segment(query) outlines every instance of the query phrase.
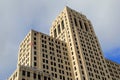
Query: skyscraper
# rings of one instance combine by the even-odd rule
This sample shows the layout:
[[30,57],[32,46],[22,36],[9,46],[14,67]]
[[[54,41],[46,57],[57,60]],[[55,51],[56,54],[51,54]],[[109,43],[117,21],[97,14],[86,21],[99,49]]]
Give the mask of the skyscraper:
[[51,36],[55,37],[56,38],[64,41],[67,42],[68,50],[69,50],[69,54],[71,61],[72,66],[75,79],[76,80],[95,80],[99,79],[104,80],[111,80],[111,78],[105,62],[101,48],[97,38],[94,31],[91,23],[90,20],[87,19],[86,16],[78,12],[67,7],[64,10],[57,18],[53,23],[51,30]]
[[86,17],[86,16],[68,7],[65,7],[64,9],[55,20],[52,25],[50,29],[50,36],[47,35],[40,32],[34,31],[36,30],[31,30],[22,42],[21,42],[19,51],[18,62],[17,67],[18,67],[14,74],[8,79],[11,80],[113,80],[111,76],[102,51],[98,40],[96,36],[92,25],[90,21]]

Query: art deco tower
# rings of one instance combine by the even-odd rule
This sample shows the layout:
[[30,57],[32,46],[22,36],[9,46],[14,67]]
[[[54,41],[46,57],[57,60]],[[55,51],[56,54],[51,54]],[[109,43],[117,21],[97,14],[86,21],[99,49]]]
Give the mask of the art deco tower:
[[[116,80],[120,79],[120,68],[119,64],[117,64],[105,59],[98,40],[95,33],[92,25],[90,21],[86,17],[86,16],[68,7],[65,7],[64,9],[53,22],[51,27],[50,30],[50,36],[47,35],[37,31],[33,30],[30,31],[22,42],[21,42],[18,55],[18,62],[16,71],[14,72],[8,80]],[[112,74],[114,70],[115,74]]]
[[69,58],[70,56],[72,66],[75,79],[73,80],[111,80],[111,79],[106,63],[98,40],[93,29],[93,27],[91,23],[86,17],[86,16],[76,11],[71,9],[68,7],[66,7],[55,20],[52,25],[50,32],[50,36],[55,37],[57,39],[59,39],[66,42],[67,44],[68,49],[69,53]]

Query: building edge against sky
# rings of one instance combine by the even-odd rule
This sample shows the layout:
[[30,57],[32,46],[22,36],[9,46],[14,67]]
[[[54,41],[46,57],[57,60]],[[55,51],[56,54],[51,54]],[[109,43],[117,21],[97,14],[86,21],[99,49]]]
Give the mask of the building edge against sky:
[[[39,79],[46,80],[119,80],[120,78],[120,65],[112,62],[104,58],[99,42],[96,36],[92,25],[90,21],[86,17],[86,16],[68,7],[65,7],[64,9],[58,16],[52,24],[52,26],[50,30],[50,36],[47,35],[36,31],[35,30],[31,30],[25,38],[20,45],[18,57],[17,71],[16,69],[15,73],[7,80],[25,80],[29,79],[34,80],[34,79],[39,80]],[[51,75],[49,76],[41,75],[41,73]],[[26,68],[30,68],[28,69],[26,71]]]

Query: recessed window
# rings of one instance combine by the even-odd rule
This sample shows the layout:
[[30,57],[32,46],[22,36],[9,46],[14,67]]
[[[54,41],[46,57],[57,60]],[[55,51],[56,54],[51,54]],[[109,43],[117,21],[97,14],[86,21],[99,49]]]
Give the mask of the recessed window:
[[38,74],[38,79],[42,80],[41,79],[41,76],[39,75]]
[[61,23],[62,27],[62,31],[64,28],[64,23],[63,19]]
[[23,69],[22,74],[24,77],[25,75],[25,71]]
[[84,23],[85,27],[85,30],[88,31],[88,28],[87,23]]
[[36,36],[36,33],[33,34]]
[[30,72],[27,72],[27,77],[30,77]]
[[80,28],[83,29],[82,23],[83,22],[79,21]]
[[37,60],[36,56],[35,58],[34,56],[34,60]]
[[36,51],[34,51],[34,55],[36,55]]
[[77,26],[77,21],[75,17],[74,20],[75,26]]
[[23,77],[22,80],[25,80]]
[[37,66],[37,64],[38,63],[34,62],[34,66]]
[[36,74],[35,72],[33,76],[34,78],[35,80],[36,78]]
[[[49,77],[48,80],[51,80]],[[57,78],[57,77],[56,76],[56,78]]]
[[54,33],[54,37],[57,37],[57,33],[55,28]]
[[58,26],[58,34],[60,34],[61,33],[60,24]]
[[34,40],[36,40],[36,37],[34,37]]
[[44,76],[44,80],[47,80],[47,78],[48,77]]

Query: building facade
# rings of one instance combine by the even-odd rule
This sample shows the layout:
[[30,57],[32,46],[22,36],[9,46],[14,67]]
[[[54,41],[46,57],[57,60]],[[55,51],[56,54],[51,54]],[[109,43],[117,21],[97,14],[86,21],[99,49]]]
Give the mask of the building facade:
[[56,19],[53,23],[52,27],[51,28],[50,34],[57,39],[59,39],[66,42],[68,47],[70,57],[72,66],[75,79],[76,80],[111,80],[111,78],[106,64],[103,55],[100,45],[94,31],[91,23],[90,20],[87,19],[86,16],[76,11],[71,9],[68,7],[67,6]]
[[110,74],[110,75],[112,78],[112,80],[120,80],[120,64],[118,64],[110,60],[106,59],[107,66],[109,70]]
[[[57,39],[54,38],[42,33],[32,30],[31,30],[23,41],[21,45],[20,46],[18,61],[18,65],[23,65],[32,67],[42,70],[42,71],[47,73],[52,74],[52,75],[55,79],[56,80],[56,79],[67,80],[67,79],[69,80],[73,80],[72,74],[72,70],[69,57],[68,54],[69,54],[68,52],[66,43]],[[65,77],[66,76],[68,77]]]
[[[11,80],[115,80],[111,75],[110,70],[103,55],[99,42],[96,36],[92,25],[90,21],[86,17],[86,16],[68,7],[65,7],[64,9],[55,20],[54,20],[50,29],[50,36],[47,35],[40,32],[34,31],[36,30],[31,30],[22,42],[21,42],[19,50],[18,59],[17,69],[13,75],[8,79]],[[27,71],[23,69],[23,71],[26,75],[30,69],[30,72],[33,76],[28,76],[21,74],[20,74],[21,70],[20,70],[22,65],[26,69],[27,67]],[[40,78],[36,77],[34,78],[34,74],[36,74],[40,75],[39,72],[47,75],[47,74],[51,76],[40,76]],[[23,76],[17,76],[19,77],[13,79],[14,75],[21,75]],[[39,71],[33,71],[35,70],[33,69],[37,70]]]
[[39,69],[34,68],[26,66],[18,66],[16,70],[15,71],[8,80],[54,80],[52,76],[53,75],[51,75],[47,73],[45,73]]

